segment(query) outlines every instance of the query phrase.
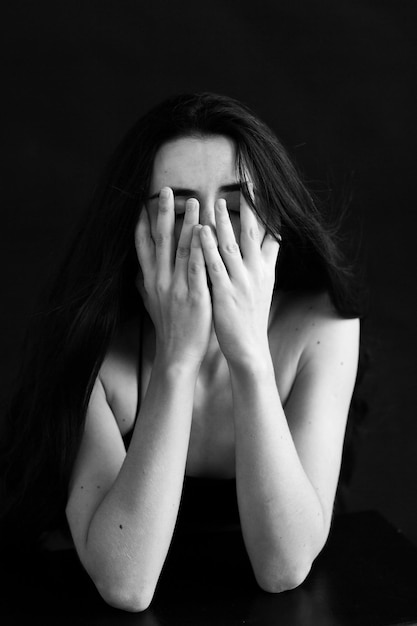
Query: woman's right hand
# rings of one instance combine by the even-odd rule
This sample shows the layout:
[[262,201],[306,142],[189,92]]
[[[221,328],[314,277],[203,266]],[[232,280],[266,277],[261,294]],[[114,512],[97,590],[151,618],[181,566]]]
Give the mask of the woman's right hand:
[[207,280],[206,268],[199,235],[199,202],[195,199],[189,199],[186,204],[184,220],[176,250],[174,230],[175,222],[175,211],[173,191],[166,186],[160,191],[155,232],[152,233],[147,209],[143,208],[135,231],[135,244],[141,271],[138,275],[137,284],[147,310],[154,324],[156,335],[156,356],[160,355],[172,362],[199,365],[207,350],[212,324],[212,306]]

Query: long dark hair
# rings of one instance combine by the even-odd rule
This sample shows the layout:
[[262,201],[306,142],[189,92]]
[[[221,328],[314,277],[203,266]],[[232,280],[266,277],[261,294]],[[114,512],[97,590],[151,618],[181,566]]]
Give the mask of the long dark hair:
[[119,145],[104,171],[93,198],[51,289],[27,334],[28,339],[15,389],[8,406],[0,460],[2,473],[1,512],[3,523],[30,541],[37,539],[42,531],[55,526],[63,517],[70,474],[81,439],[90,393],[106,351],[115,332],[130,316],[143,314],[143,306],[135,285],[137,262],[134,246],[134,231],[139,213],[148,193],[155,154],[162,144],[180,136],[223,135],[232,139],[236,144],[238,170],[243,181],[248,168],[257,190],[256,212],[269,231],[282,238],[282,249],[277,270],[277,289],[290,290],[311,289],[328,291],[338,312],[345,317],[356,317],[360,312],[352,289],[350,269],[342,259],[333,228],[327,226],[320,211],[282,145],[271,130],[244,105],[228,97],[208,93],[180,95],[169,99],[154,108],[137,122]]

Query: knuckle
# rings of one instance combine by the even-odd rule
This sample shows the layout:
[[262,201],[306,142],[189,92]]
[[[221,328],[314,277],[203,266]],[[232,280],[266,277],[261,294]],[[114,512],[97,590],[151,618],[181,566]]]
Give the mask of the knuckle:
[[177,289],[172,291],[171,296],[171,300],[172,304],[177,305],[182,304],[184,300],[184,295],[182,291]]
[[211,268],[213,272],[220,273],[222,269],[222,263],[219,261],[213,261],[211,264]]
[[146,233],[141,233],[137,235],[136,240],[137,243],[139,247],[142,247],[148,245],[150,241],[150,238],[148,234]]
[[154,294],[151,292],[153,291],[152,287],[151,287],[145,283],[141,284],[143,285],[138,285],[138,289],[140,294],[145,298],[152,298]]
[[158,207],[159,213],[164,214],[168,214],[166,213],[170,212],[171,205],[170,201],[170,197],[160,197]]
[[160,279],[157,279],[155,282],[155,291],[158,295],[162,295],[165,294],[166,290],[166,287],[165,282]]
[[157,233],[156,236],[155,240],[155,244],[157,248],[162,248],[169,244],[168,243],[170,238],[168,234],[162,233]]
[[242,230],[242,234],[241,236],[245,237],[247,241],[251,242],[260,243],[261,239],[259,230],[257,226],[250,226],[249,228]]
[[194,261],[189,264],[189,270],[191,274],[196,274],[200,272],[202,268],[202,265],[199,263],[195,261]]
[[190,253],[190,251],[188,247],[184,246],[178,246],[177,251],[177,257],[183,259],[185,259],[189,257]]
[[238,253],[239,249],[237,243],[230,243],[226,245],[224,249],[227,253],[233,255]]
[[202,289],[198,287],[193,287],[193,289],[190,293],[189,297],[190,303],[193,307],[201,307],[203,303],[202,300],[204,293]]
[[135,233],[135,240],[136,244],[138,247],[149,246],[152,241],[152,238],[150,233],[149,230],[141,229],[137,229]]
[[136,250],[137,255],[140,260],[146,258],[147,253],[151,253],[151,242],[149,238],[144,237],[136,240],[135,244]]

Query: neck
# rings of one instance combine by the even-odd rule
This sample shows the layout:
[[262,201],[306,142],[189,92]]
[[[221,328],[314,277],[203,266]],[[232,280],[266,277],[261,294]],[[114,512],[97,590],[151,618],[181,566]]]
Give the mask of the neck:
[[223,370],[222,366],[225,364],[225,358],[220,349],[216,334],[213,325],[212,328],[207,351],[200,368],[200,377],[204,379],[214,379],[221,369]]

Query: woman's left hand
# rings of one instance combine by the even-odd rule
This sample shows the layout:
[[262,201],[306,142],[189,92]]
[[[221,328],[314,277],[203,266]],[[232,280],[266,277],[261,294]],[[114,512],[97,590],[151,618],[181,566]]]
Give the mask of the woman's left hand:
[[205,226],[199,231],[208,272],[212,285],[213,314],[216,333],[220,347],[229,364],[247,363],[258,357],[269,353],[267,330],[275,278],[275,270],[279,248],[279,242],[270,234],[263,234],[257,218],[241,193],[240,208],[240,248],[237,242],[225,200],[218,199],[215,206],[216,229],[218,245],[209,226]]

